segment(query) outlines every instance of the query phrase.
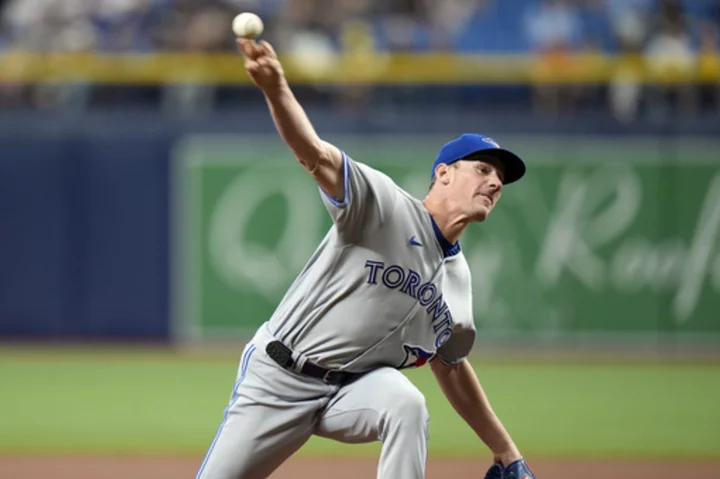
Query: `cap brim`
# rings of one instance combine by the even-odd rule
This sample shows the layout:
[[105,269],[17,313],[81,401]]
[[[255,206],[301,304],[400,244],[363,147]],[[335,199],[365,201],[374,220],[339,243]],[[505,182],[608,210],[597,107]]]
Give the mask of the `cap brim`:
[[515,182],[522,178],[526,171],[526,165],[519,156],[508,150],[500,148],[492,148],[478,151],[477,154],[491,156],[501,162],[504,168],[504,175],[503,184],[507,185]]

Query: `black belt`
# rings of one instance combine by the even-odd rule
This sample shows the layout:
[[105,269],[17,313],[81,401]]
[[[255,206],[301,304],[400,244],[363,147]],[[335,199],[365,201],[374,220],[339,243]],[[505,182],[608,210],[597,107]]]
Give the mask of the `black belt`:
[[[327,384],[336,385],[342,385],[360,376],[360,374],[324,368],[307,360],[300,370],[302,374],[322,380]],[[269,357],[282,367],[289,370],[293,370],[295,363],[292,357],[292,351],[280,341],[275,340],[268,343],[266,347],[266,351]]]

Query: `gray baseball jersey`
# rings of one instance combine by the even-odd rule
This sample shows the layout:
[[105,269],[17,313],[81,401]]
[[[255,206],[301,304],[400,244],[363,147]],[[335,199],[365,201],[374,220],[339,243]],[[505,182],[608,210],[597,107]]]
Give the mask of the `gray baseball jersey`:
[[353,160],[343,153],[346,196],[340,201],[323,194],[323,201],[334,221],[333,226],[285,296],[270,320],[270,328],[277,337],[298,353],[323,366],[361,373],[383,364],[399,368],[422,364],[436,353],[444,362],[455,363],[469,355],[475,336],[472,308],[470,269],[458,245],[451,245],[442,236],[422,202],[402,190],[385,174]]
[[[451,245],[440,232],[422,203],[399,188],[389,177],[344,155],[345,197],[339,200],[321,195],[335,223],[270,318],[265,322],[245,348],[224,419],[197,474],[197,479],[260,479],[268,476],[314,434],[346,443],[384,442],[378,468],[379,479],[420,479],[424,477],[429,433],[429,418],[423,395],[398,369],[422,365],[435,355],[447,363],[460,362],[470,351],[476,335],[471,312],[470,271],[458,245]],[[296,364],[310,360],[322,366],[366,374],[344,385],[332,385],[281,367],[266,352],[267,345],[280,340],[294,351]]]

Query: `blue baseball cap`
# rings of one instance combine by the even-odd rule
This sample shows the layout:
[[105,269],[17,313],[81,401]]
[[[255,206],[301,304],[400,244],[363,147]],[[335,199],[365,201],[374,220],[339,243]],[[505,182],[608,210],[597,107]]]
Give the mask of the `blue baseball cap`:
[[447,143],[441,148],[435,161],[434,161],[431,173],[431,181],[435,175],[435,170],[438,165],[443,163],[449,165],[457,161],[464,159],[473,154],[478,153],[489,156],[498,160],[504,166],[504,179],[503,184],[510,184],[520,179],[525,174],[526,166],[520,157],[508,150],[501,148],[499,144],[491,138],[482,135],[466,133]]

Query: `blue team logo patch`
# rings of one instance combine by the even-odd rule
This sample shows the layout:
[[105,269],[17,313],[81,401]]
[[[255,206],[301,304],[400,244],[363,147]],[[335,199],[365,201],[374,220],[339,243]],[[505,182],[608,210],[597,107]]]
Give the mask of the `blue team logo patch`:
[[405,358],[399,368],[400,369],[415,367],[420,367],[426,364],[428,361],[432,359],[435,353],[426,351],[420,347],[404,344],[403,347],[405,351]]

